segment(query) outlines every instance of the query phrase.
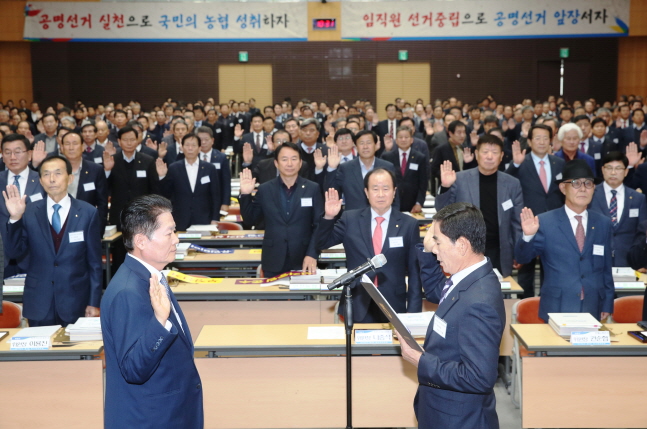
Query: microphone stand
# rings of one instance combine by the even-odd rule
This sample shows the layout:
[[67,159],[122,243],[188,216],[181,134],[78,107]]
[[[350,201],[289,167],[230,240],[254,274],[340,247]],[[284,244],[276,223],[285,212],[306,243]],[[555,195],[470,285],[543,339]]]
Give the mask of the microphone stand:
[[352,289],[355,278],[350,278],[343,283],[343,294],[345,297],[344,318],[346,349],[346,384],[347,422],[346,429],[352,429],[352,346],[352,335],[354,323],[353,316]]

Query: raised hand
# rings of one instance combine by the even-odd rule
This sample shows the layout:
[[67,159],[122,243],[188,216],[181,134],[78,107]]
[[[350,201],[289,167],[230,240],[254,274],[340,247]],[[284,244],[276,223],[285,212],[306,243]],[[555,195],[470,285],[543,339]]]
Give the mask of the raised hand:
[[322,170],[325,166],[327,161],[327,157],[322,155],[322,152],[320,148],[316,149],[313,155],[314,156],[315,168],[318,170]]
[[266,138],[266,143],[269,154],[270,153],[275,151],[276,147],[275,147],[273,139],[271,135],[267,135]]
[[437,120],[437,121],[434,122],[433,126],[434,132],[440,132],[444,130],[444,126],[442,122]]
[[30,143],[33,143],[34,139],[34,137],[31,131],[29,130],[28,129],[25,133],[25,138],[26,136]]
[[475,129],[470,134],[470,141],[472,146],[475,147],[477,146],[478,141],[479,137]]
[[445,188],[449,188],[455,183],[456,179],[456,173],[453,169],[451,161],[447,160],[446,159],[440,167],[441,181],[441,186]]
[[524,148],[523,152],[520,148],[520,142],[518,141],[514,141],[512,145],[513,164],[518,165],[522,164],[525,159],[526,151]]
[[432,222],[426,232],[425,235],[423,242],[425,252],[430,253],[434,251],[436,243],[434,239],[433,240],[434,231],[434,227],[433,222]]
[[463,159],[464,163],[469,163],[473,161],[474,159],[474,154],[471,150],[470,148],[463,148]]
[[501,124],[501,128],[504,133],[508,131],[509,127],[508,126],[508,121],[503,121]]
[[334,135],[332,134],[328,134],[328,135],[326,138],[325,143],[328,148],[335,147],[336,147],[336,143],[334,139]]
[[45,143],[42,141],[37,142],[32,151],[32,167],[38,167],[41,163],[47,156],[47,152],[45,150]]
[[647,130],[643,130],[640,135],[640,146],[641,148],[645,148],[647,145]]
[[619,129],[621,129],[623,124],[623,122],[621,117],[618,117],[616,121],[616,127]]
[[164,326],[169,317],[171,305],[165,286],[159,282],[156,274],[152,274],[149,281],[150,283],[149,292],[151,301],[151,305],[154,311],[154,314],[159,323]]
[[6,208],[9,213],[12,220],[20,220],[25,211],[26,207],[26,201],[27,195],[24,195],[21,199],[19,189],[14,185],[7,185],[6,190],[2,192],[4,197]]
[[637,145],[633,142],[628,144],[626,151],[626,155],[629,162],[629,165],[635,167],[643,163],[644,159],[638,149]]
[[168,168],[166,164],[161,158],[157,158],[156,161],[156,169],[159,177],[162,178],[168,174]]
[[516,124],[513,118],[511,118],[507,121],[508,123],[508,129],[514,129],[516,126]]
[[332,169],[336,169],[339,165],[341,161],[341,155],[337,146],[335,144],[334,146],[328,148],[328,166]]
[[243,130],[241,125],[240,124],[236,124],[234,128],[234,135],[235,137],[240,139],[243,135]]
[[525,138],[526,137],[528,136],[528,133],[531,127],[531,123],[529,122],[523,122],[521,128],[521,136]]
[[524,207],[521,212],[520,219],[521,217],[521,225],[524,235],[530,236],[534,236],[537,232],[539,228],[539,222],[538,217],[534,215],[531,209]]
[[159,144],[158,151],[158,156],[159,158],[163,158],[166,156],[168,149],[168,143],[164,142],[162,142]]
[[325,192],[325,210],[324,219],[333,219],[337,216],[341,209],[342,201],[339,197],[338,191],[333,188],[329,188],[329,190]]
[[116,149],[113,142],[109,141],[108,141],[105,146],[105,150],[104,152],[108,153],[110,155],[114,156],[116,153]]
[[246,164],[251,164],[253,160],[253,155],[254,151],[249,143],[245,143],[243,146],[243,162]]
[[256,179],[252,177],[251,171],[247,168],[244,168],[240,175],[240,192],[242,195],[251,194],[255,187]]
[[429,120],[426,120],[424,123],[425,127],[425,131],[427,135],[433,135],[434,133],[434,128],[432,124],[431,124]]
[[146,146],[156,151],[158,150],[158,146],[151,138],[147,138],[146,142]]
[[111,171],[114,166],[114,158],[107,150],[102,153],[104,170],[107,171]]
[[389,135],[388,132],[385,136],[384,134],[384,150],[387,152],[392,150],[393,146],[393,138],[390,133]]

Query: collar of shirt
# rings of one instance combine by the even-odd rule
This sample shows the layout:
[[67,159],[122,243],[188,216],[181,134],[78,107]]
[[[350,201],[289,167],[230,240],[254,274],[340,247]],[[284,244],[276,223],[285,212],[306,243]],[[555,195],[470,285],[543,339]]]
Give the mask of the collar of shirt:
[[406,153],[407,157],[406,155],[407,162],[409,160],[411,149],[411,147],[408,147],[410,148],[406,151],[401,150],[403,149],[398,148],[399,158],[400,162],[402,159],[402,154],[405,153]]
[[[23,170],[17,174],[21,177],[18,179],[20,186],[20,196],[25,195],[25,191],[27,186],[29,173],[30,170],[28,166]],[[17,175],[8,170],[9,175],[7,184],[14,184],[14,177]]]
[[200,160],[199,158],[195,160],[196,161],[192,164],[186,159],[188,158],[184,158],[184,162],[186,167],[189,168],[193,168],[197,169],[199,165]]
[[482,266],[486,264],[488,260],[484,256],[483,260],[464,269],[456,273],[451,276],[452,285],[445,296],[448,296],[458,284],[470,274]]
[[309,153],[309,149],[312,149],[312,152],[313,154],[315,149],[316,151],[316,143],[312,146],[308,146],[303,142],[301,142],[301,146],[306,153]]
[[126,153],[122,151],[122,155],[125,161],[128,163],[132,162],[135,158],[137,151],[134,152],[132,156],[133,157],[128,158],[125,154]]
[[[340,155],[342,162],[346,162],[350,161],[354,159],[354,154],[353,156],[352,150],[348,155],[344,155],[340,153]],[[346,161],[344,161],[344,158],[346,158]]]
[[95,142],[96,144],[105,148],[106,145],[109,141],[110,140],[106,138],[106,139],[103,143],[101,142],[97,139]]
[[375,157],[373,157],[373,160],[371,165],[370,168],[367,168],[360,158],[359,162],[361,170],[362,176],[365,177],[367,173],[373,169],[375,165]]
[[158,278],[158,280],[161,280],[163,274],[158,270],[154,267],[141,259],[135,256],[131,253],[127,253],[128,256],[133,258],[139,262],[152,274],[156,274]]
[[52,220],[52,216],[54,212],[53,204],[58,204],[62,207],[58,211],[61,223],[61,226],[65,224],[68,215],[71,207],[71,199],[69,195],[67,195],[57,203],[52,200],[48,194],[47,199],[47,209],[48,219],[51,225]]
[[588,220],[588,210],[584,210],[583,212],[579,214],[570,209],[568,206],[564,205],[565,212],[571,224],[574,235],[576,234],[576,229],[578,223],[574,216],[582,216],[582,224],[586,235],[587,226]]
[[207,158],[207,161],[204,162],[210,162],[212,156],[213,150],[213,149],[208,152],[205,152],[207,153],[201,151],[199,154],[199,158],[200,160],[204,160],[206,154]]
[[603,187],[607,200],[609,203],[612,197],[611,190],[613,190],[617,191],[616,198],[624,197],[624,184],[621,183],[618,187],[614,189],[605,181],[604,183],[603,181]]
[[544,161],[544,168],[546,172],[547,179],[548,185],[550,188],[551,174],[551,168],[548,156],[547,153],[543,158],[539,158],[535,153],[531,151],[531,157],[532,159],[538,174],[540,170],[541,166],[539,163],[540,161]]
[[633,122],[632,127],[635,129],[639,130],[643,128],[644,127],[644,123],[639,126],[641,127],[639,127],[634,123]]

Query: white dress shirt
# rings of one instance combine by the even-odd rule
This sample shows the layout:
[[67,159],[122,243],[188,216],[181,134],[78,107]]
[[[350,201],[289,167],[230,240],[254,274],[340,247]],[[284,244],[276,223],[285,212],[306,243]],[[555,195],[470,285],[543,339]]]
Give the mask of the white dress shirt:
[[362,177],[365,178],[366,174],[372,170],[374,169],[375,163],[375,157],[373,157],[372,163],[370,167],[371,168],[367,168],[364,163],[360,160],[359,165],[360,163]]
[[199,168],[199,159],[195,159],[197,160],[192,164],[191,165],[185,157],[184,161],[192,192],[196,191],[195,190],[195,187],[197,180]]
[[[620,184],[615,190],[617,191],[616,195],[617,207],[617,222],[620,222],[621,216],[623,212],[625,199],[624,185]],[[604,181],[603,186],[608,209],[610,206],[612,196],[611,192],[612,188]]]
[[384,243],[386,238],[388,226],[392,210],[390,207],[387,212],[382,215],[378,215],[371,207],[371,237],[373,237],[375,230],[377,226],[377,222],[376,218],[381,216],[385,220],[381,223],[382,233],[382,248],[384,248]]
[[451,276],[452,285],[444,296],[448,296],[458,284],[470,274],[479,268],[487,263],[487,259],[485,256],[482,261],[472,265],[452,275]]
[[344,155],[340,153],[340,159],[341,157],[340,164],[347,162],[348,162],[354,159],[354,154],[353,156],[352,150],[348,155]]

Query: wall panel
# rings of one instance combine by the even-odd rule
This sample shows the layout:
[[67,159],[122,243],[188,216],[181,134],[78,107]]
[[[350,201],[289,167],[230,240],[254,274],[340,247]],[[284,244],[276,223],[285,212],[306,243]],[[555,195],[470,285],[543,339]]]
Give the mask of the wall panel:
[[634,94],[643,96],[647,95],[647,58],[647,36],[631,37],[619,41],[618,58],[618,74],[617,95],[624,95]]

